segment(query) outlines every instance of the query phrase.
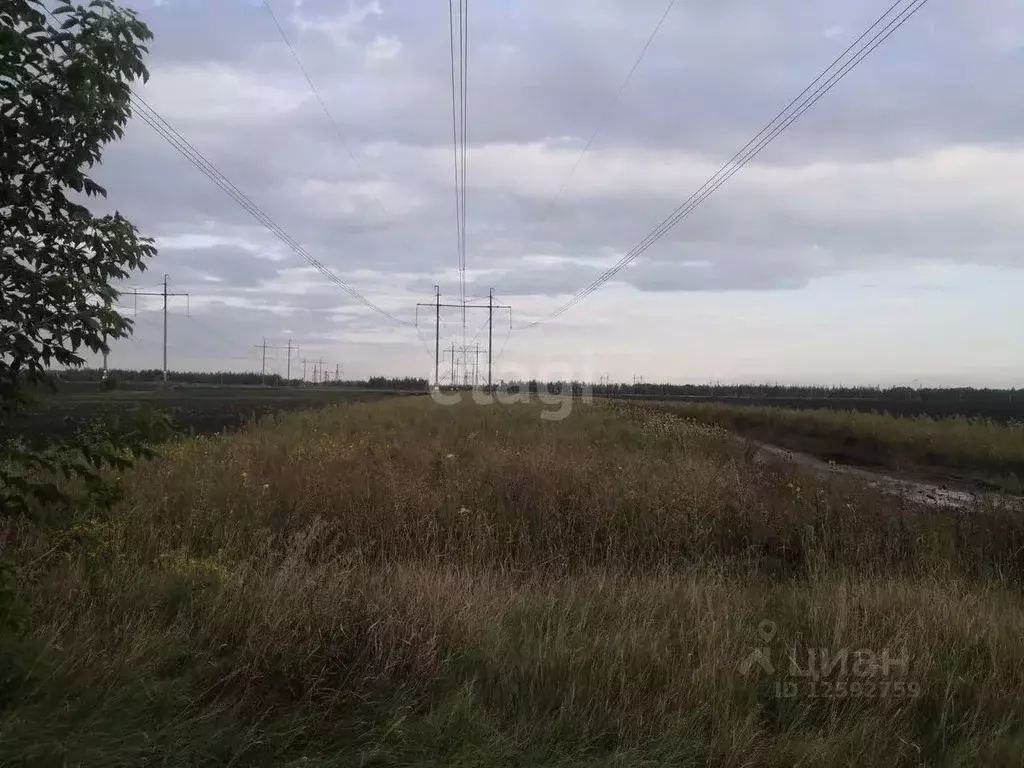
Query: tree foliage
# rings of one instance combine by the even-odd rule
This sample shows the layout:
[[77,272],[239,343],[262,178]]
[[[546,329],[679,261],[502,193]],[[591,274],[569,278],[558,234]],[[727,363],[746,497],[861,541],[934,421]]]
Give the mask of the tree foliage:
[[[106,145],[121,136],[131,113],[130,81],[148,76],[143,60],[150,31],[133,13],[108,0],[93,0],[87,5],[62,5],[49,12],[39,0],[4,0],[0,7],[0,277],[0,434],[31,403],[33,394],[48,381],[49,366],[78,367],[84,363],[80,350],[104,351],[108,341],[130,335],[132,324],[112,307],[119,295],[112,284],[145,267],[145,260],[155,254],[154,244],[118,213],[95,217],[83,203],[107,192],[88,175]],[[54,483],[33,480],[35,471],[75,474],[92,483],[100,466],[124,459],[117,446],[65,446],[44,456],[12,444],[0,448],[0,509],[24,506],[31,497],[47,502],[61,497]]]

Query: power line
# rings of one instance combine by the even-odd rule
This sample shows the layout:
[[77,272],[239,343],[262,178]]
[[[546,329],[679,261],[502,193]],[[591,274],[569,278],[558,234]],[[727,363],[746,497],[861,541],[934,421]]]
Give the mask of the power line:
[[[340,127],[330,112],[324,100],[316,87],[282,26],[273,10],[269,0],[263,0],[263,5],[278,31],[282,39],[289,50],[303,76],[320,105],[322,110],[332,125],[337,135],[339,142],[353,162],[362,173],[369,175],[350,148],[347,143]],[[382,201],[371,192],[371,195],[384,214],[389,215]]]
[[[493,340],[493,313],[495,309],[507,309],[511,312],[510,305],[494,304],[493,288],[490,293],[487,306],[468,306],[465,302],[453,303],[442,302],[439,287],[435,285],[434,300],[428,303],[417,303],[417,310],[422,307],[434,309],[435,351],[434,359],[435,365],[434,380],[436,385],[440,384],[439,368],[440,362],[440,316],[442,308],[461,309],[464,313],[468,310],[482,310],[487,311],[488,315],[487,319],[477,332],[473,340],[477,339],[485,327],[489,329],[487,349],[488,353],[488,381],[491,380]],[[464,365],[468,365],[466,357],[469,344],[464,344],[460,347],[463,357]],[[453,340],[451,347],[453,369],[455,365],[455,354],[456,346]]]
[[[163,300],[162,316],[163,314],[163,336],[162,340],[163,354],[163,380],[166,385],[168,378],[168,300],[171,297],[178,297],[183,296],[188,298],[189,294],[185,292],[169,292],[169,275],[165,274],[162,283],[162,291],[158,292],[140,292],[136,290],[133,291],[133,296],[161,296]],[[104,353],[104,371],[107,367],[106,353]]]
[[803,101],[801,105],[773,129],[774,124],[862,40],[886,18],[904,0],[897,0],[852,44],[824,71],[752,139],[667,218],[663,221],[615,265],[606,271],[587,287],[544,319],[524,326],[518,330],[535,327],[564,313],[602,286],[656,242],[726,182],[833,87],[861,61],[919,10],[929,0],[914,0],[855,53],[853,57]]
[[[466,282],[465,278],[466,260],[466,138],[468,125],[467,108],[468,48],[468,0],[458,0],[457,13],[454,0],[449,0],[449,30],[453,129],[452,134],[455,184],[457,253],[461,302],[465,305]],[[466,315],[464,308],[462,312],[463,334],[465,338]],[[458,42],[458,52],[456,55],[456,38]]]
[[[433,362],[435,359],[435,352],[427,348],[427,344],[434,345],[435,340],[424,339],[419,328],[418,319],[419,310],[421,307],[433,309],[437,306],[434,302],[416,304],[417,335],[421,343],[424,347],[425,352]],[[474,309],[485,309],[488,307],[460,303],[458,304],[444,304],[440,306],[443,308],[454,308],[467,310]],[[444,326],[447,334],[447,328],[451,326],[454,321],[442,319],[439,313],[435,319],[436,325],[434,330],[438,330]],[[489,325],[489,321],[485,320],[479,328],[476,333],[468,343],[472,344]],[[448,336],[449,339],[454,339],[454,336]],[[504,309],[509,307],[499,307]]]
[[[859,37],[774,118],[695,192],[614,265],[546,317],[519,327],[517,331],[534,328],[563,314],[606,283],[626,266],[647,250],[726,182],[838,83],[856,66],[926,4],[929,0],[913,0],[873,36],[869,41],[858,48],[855,54],[835,72],[828,76],[831,71],[905,0],[897,0]],[[825,76],[829,77],[807,95]],[[799,103],[794,111],[789,111]]]
[[[457,254],[459,266],[460,286],[462,282],[462,209],[459,142],[459,128],[461,123],[458,115],[459,105],[458,91],[456,82],[455,25],[454,0],[449,0],[449,30],[450,52],[452,108],[452,128],[454,172],[455,181]],[[461,63],[459,69],[461,80]]]
[[668,4],[612,99],[607,106],[581,152],[555,195],[552,199],[540,223],[546,221],[576,172],[585,156],[613,112],[632,77],[637,69],[674,6],[677,0],[671,0]]
[[[130,98],[133,114],[137,114],[166,141],[248,212],[291,249],[352,297],[370,309],[400,325],[412,327],[413,323],[397,317],[370,301],[313,257],[289,235],[275,223],[229,180],[178,131],[172,126],[134,90],[130,88]],[[43,9],[55,22],[60,23],[58,17],[48,9]],[[166,292],[166,279],[163,287]],[[166,317],[166,305],[164,311]]]
[[158,134],[241,207],[299,256],[354,299],[373,311],[399,325],[412,326],[411,322],[397,317],[371,301],[312,256],[293,238],[279,226],[221,172],[137,93],[133,89],[131,100],[134,112]]
[[474,344],[477,340],[484,329],[488,328],[491,323],[490,319],[483,322],[478,329],[474,336],[469,340],[468,344]]
[[497,363],[501,358],[505,351],[513,329],[512,318],[512,312],[510,308],[509,313],[509,323],[505,338],[498,353],[493,359],[493,363]]
[[[370,301],[313,257],[289,235],[275,223],[229,180],[178,131],[172,126],[133,89],[130,89],[130,98],[133,114],[137,114],[166,141],[248,212],[291,249],[352,297],[368,308],[400,325],[411,327],[412,323],[397,317]],[[60,23],[59,19],[48,9],[43,9],[55,22]]]
[[469,57],[468,12],[469,0],[460,0],[460,20],[462,27],[461,35],[462,49],[461,57],[462,73],[461,79],[462,123],[461,143],[462,163],[461,167],[462,177],[462,277],[461,281],[463,304],[465,300],[465,276],[467,256],[467,181],[466,177],[467,171],[468,97],[468,61]]

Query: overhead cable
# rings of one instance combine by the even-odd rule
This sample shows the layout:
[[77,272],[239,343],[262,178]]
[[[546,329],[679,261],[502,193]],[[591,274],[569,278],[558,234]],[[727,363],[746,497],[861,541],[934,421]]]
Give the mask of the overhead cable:
[[[363,174],[369,175],[347,143],[340,127],[329,110],[325,101],[314,84],[308,72],[268,0],[263,0],[263,5],[278,31],[283,41],[291,54],[322,110],[333,127],[341,145],[352,161]],[[371,192],[371,196],[386,216],[388,213],[382,201]]]
[[241,207],[290,249],[351,297],[372,311],[399,325],[412,327],[414,323],[396,316],[371,301],[314,257],[292,237],[278,225],[222,173],[183,136],[161,116],[136,92],[132,91],[131,101],[134,112],[158,134]]
[[[929,0],[912,0],[893,16],[893,11],[905,1],[897,0],[863,33],[774,118],[695,192],[618,261],[595,280],[545,317],[516,328],[517,331],[533,328],[560,316],[601,287],[658,241],[716,191],[836,85],[855,67],[924,6]],[[874,30],[874,35],[864,42]]]

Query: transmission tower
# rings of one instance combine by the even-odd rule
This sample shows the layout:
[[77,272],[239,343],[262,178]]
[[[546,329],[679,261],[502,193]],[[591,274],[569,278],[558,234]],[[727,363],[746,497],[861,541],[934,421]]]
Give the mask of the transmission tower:
[[[163,365],[162,376],[163,382],[166,386],[168,376],[167,350],[168,328],[168,298],[185,296],[188,300],[189,294],[186,292],[169,292],[168,287],[169,275],[165,274],[163,280],[163,289],[159,292],[145,292],[133,291],[133,296],[158,296],[163,298]],[[106,368],[106,360],[104,360],[104,368]]]
[[[494,304],[494,288],[489,291],[487,305],[471,305],[463,301],[456,303],[442,303],[439,287],[434,285],[435,298],[433,302],[416,304],[418,316],[419,307],[430,307],[435,309],[435,372],[434,381],[435,387],[440,387],[440,314],[442,309],[449,308],[459,309],[464,313],[471,310],[484,310],[488,312],[487,377],[487,386],[491,389],[493,382],[493,314],[496,309],[512,311],[511,305]],[[455,351],[459,350],[462,360],[464,387],[469,384],[470,367],[468,361],[468,354],[472,346],[465,344],[458,346],[453,343],[451,348],[452,360],[452,387],[457,386]],[[478,359],[473,368],[474,386],[478,384]],[[479,353],[479,345],[477,345],[477,356]]]

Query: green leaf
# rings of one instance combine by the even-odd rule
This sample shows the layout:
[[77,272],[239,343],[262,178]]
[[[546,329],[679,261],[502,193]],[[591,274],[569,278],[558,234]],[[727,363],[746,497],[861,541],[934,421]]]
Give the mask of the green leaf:
[[[0,155],[0,196],[3,206],[4,247],[0,251],[0,306],[3,312],[0,350],[0,428],[6,432],[8,417],[39,407],[30,396],[40,386],[54,386],[46,371],[52,364],[82,366],[80,351],[103,348],[106,309],[96,306],[91,297],[115,296],[110,283],[127,277],[155,253],[150,241],[137,237],[134,228],[121,218],[94,216],[84,204],[67,200],[66,189],[84,193],[87,199],[107,191],[87,176],[88,166],[100,161],[107,144],[121,136],[130,113],[130,91],[125,81],[145,69],[141,40],[150,35],[147,27],[109,0],[94,0],[86,8],[62,1],[54,10],[56,21],[47,20],[37,0],[8,0],[0,4],[0,133],[4,149]],[[123,463],[137,437],[95,429],[62,444],[52,440],[52,450],[38,451],[0,447],[0,503],[6,511],[63,503],[58,494],[64,476],[76,474],[109,499],[97,467]],[[13,177],[23,180],[15,191],[4,183]]]

